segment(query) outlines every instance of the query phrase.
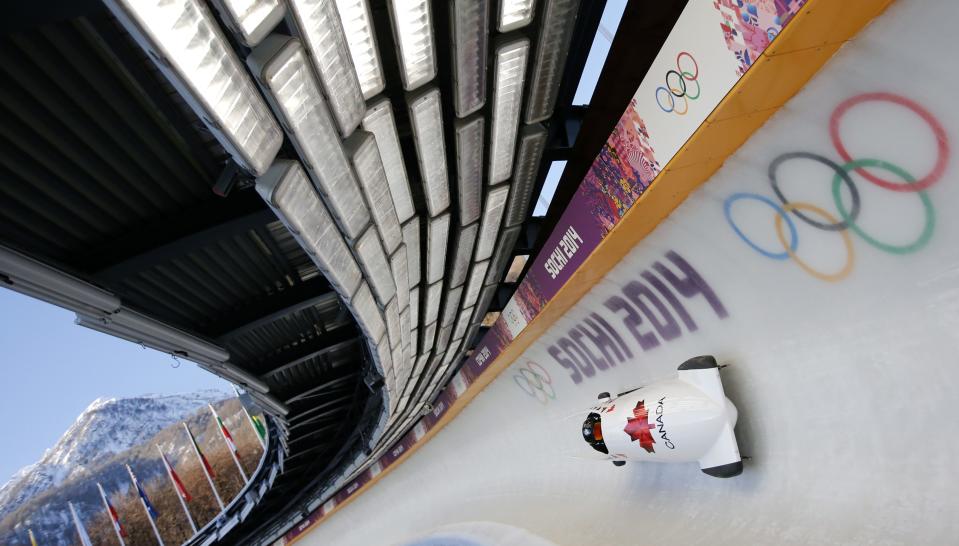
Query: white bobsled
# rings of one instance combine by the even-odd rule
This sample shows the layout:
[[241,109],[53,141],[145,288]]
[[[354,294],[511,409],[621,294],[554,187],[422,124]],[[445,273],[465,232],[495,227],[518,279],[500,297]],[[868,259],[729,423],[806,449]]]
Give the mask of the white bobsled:
[[618,466],[625,464],[625,460],[667,462],[698,462],[703,473],[716,477],[732,477],[741,474],[743,466],[734,430],[738,414],[734,405],[725,395],[717,363],[713,356],[701,356],[689,359],[679,367],[678,378],[658,382],[611,397],[608,392],[600,394],[601,403],[591,409],[582,427],[583,437],[592,448],[605,454]]

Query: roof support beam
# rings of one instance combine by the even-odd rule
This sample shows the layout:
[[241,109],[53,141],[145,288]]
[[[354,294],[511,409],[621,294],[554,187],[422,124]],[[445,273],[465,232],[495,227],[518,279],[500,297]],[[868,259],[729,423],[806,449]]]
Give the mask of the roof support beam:
[[221,330],[211,335],[222,344],[296,312],[313,306],[322,303],[337,299],[337,295],[332,290],[329,284],[324,278],[318,276],[308,281],[282,291],[269,295],[248,308],[240,311],[231,313],[232,320],[228,318],[219,324]]
[[301,426],[305,427],[308,425],[334,420],[338,421],[342,420],[342,409],[338,408],[322,412],[312,417],[299,423],[294,426]]
[[256,362],[248,362],[248,367],[260,370],[261,376],[266,381],[279,381],[278,375],[295,367],[309,360],[317,357],[343,343],[355,340],[360,335],[355,324],[347,324],[327,332],[285,347]]
[[[317,429],[305,434],[299,435],[297,437],[290,441],[290,445],[294,445],[300,443],[304,440],[340,427],[343,424],[337,421],[331,424],[325,425]],[[321,444],[326,446],[326,443]]]
[[261,199],[259,203],[248,203],[246,197],[259,197],[249,192],[241,192],[215,207],[205,204],[196,208],[182,211],[172,218],[163,218],[159,225],[151,223],[117,241],[111,241],[107,249],[88,258],[86,262],[102,267],[92,275],[102,282],[118,281],[128,276],[203,248],[214,245],[223,240],[246,232],[276,220],[275,214],[263,206]]
[[529,254],[536,248],[536,242],[540,235],[542,223],[542,218],[538,217],[530,217],[524,224],[521,232],[512,251],[512,255]]
[[550,120],[551,134],[544,155],[544,162],[548,164],[553,161],[569,159],[575,144],[584,119],[589,111],[589,107],[584,105],[572,105],[557,111]]
[[[287,471],[288,473],[291,469],[298,468],[304,465],[290,465],[290,462],[300,459],[304,456],[319,450],[328,449],[329,445],[328,443],[323,443],[301,450],[297,451],[286,459]],[[310,464],[316,462],[312,459],[304,464]]]
[[[351,394],[335,398],[321,404],[317,404],[305,412],[297,414],[289,428],[292,431],[299,427],[315,420],[317,412],[320,412],[320,415],[331,415],[335,413],[345,411],[342,407],[334,407],[339,403],[350,399],[354,396]],[[334,406],[333,410],[321,411],[331,406]],[[309,419],[302,419],[308,415],[314,415]]]
[[328,391],[347,384],[350,381],[356,379],[356,373],[351,373],[351,374],[328,381],[305,391],[293,397],[286,400],[285,403],[289,404],[294,402],[301,401],[323,394]]

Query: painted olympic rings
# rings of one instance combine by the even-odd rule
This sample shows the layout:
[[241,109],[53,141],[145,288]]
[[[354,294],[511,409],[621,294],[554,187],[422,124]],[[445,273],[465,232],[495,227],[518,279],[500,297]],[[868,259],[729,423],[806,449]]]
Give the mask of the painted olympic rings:
[[[812,276],[828,282],[836,282],[846,277],[852,270],[854,263],[852,240],[847,231],[840,231],[847,253],[847,261],[841,270],[835,273],[823,273],[815,270],[804,261],[800,259],[786,243],[782,228],[782,220],[783,216],[777,215],[775,224],[777,236],[780,242],[787,250],[788,255],[805,271]],[[837,219],[824,209],[808,203],[786,203],[783,211],[796,213],[797,209],[803,209],[814,213],[835,224]]]
[[527,394],[544,404],[548,403],[549,400],[557,398],[554,389],[553,390],[551,377],[543,367],[532,361],[527,361],[524,367],[517,369],[520,373],[513,376],[514,382]]
[[[685,115],[688,111],[689,106],[688,101],[698,99],[701,94],[701,88],[698,80],[699,72],[698,63],[690,53],[683,51],[676,56],[676,69],[667,71],[665,78],[665,86],[656,87],[655,98],[658,106],[666,113],[675,113],[679,115]],[[687,57],[693,64],[693,71],[684,70],[681,65],[682,57]],[[696,83],[696,91],[695,95],[688,94],[688,82]],[[676,102],[679,98],[683,99],[683,111],[678,110]],[[662,97],[668,100],[668,107],[664,106]],[[671,77],[677,83],[671,82]]]
[[819,162],[831,168],[836,172],[836,176],[844,182],[849,189],[852,197],[852,205],[848,215],[848,220],[826,224],[815,221],[794,209],[793,211],[796,216],[811,226],[828,231],[838,231],[845,230],[859,215],[861,200],[858,190],[850,176],[842,167],[831,160],[821,155],[808,152],[793,152],[780,155],[770,163],[768,170],[768,177],[773,190],[776,195],[784,205],[789,203],[780,188],[776,174],[778,168],[783,162],[793,159],[803,158]]
[[[755,251],[768,258],[776,260],[792,259],[803,271],[820,280],[835,282],[845,278],[854,268],[854,253],[850,231],[872,246],[887,253],[900,255],[915,252],[927,245],[932,237],[935,226],[935,209],[926,189],[941,179],[949,159],[949,144],[944,128],[930,112],[910,99],[889,93],[866,93],[843,101],[831,114],[829,131],[836,150],[844,162],[840,164],[822,155],[802,151],[785,153],[775,158],[769,165],[767,175],[773,192],[780,202],[759,194],[738,192],[727,197],[724,203],[724,213],[727,221],[739,238]],[[854,106],[869,101],[880,101],[906,107],[927,123],[936,137],[937,149],[935,164],[927,175],[918,179],[901,167],[890,162],[871,158],[852,159],[839,135],[839,124],[844,114]],[[925,218],[922,230],[913,241],[905,244],[894,244],[878,240],[857,224],[861,206],[861,196],[850,173],[856,173],[877,186],[891,191],[916,193],[922,203]],[[808,159],[821,163],[834,170],[831,191],[838,218],[826,210],[810,203],[789,201],[779,186],[777,172],[782,163],[794,159]],[[829,273],[815,270],[806,262],[797,256],[798,232],[790,217],[794,215],[811,227],[826,231],[838,232],[842,237],[847,257],[839,271]],[[778,241],[784,251],[777,252],[763,248],[748,238],[732,218],[731,208],[736,202],[744,199],[758,201],[771,207],[775,212],[775,228]],[[873,174],[877,169],[888,173],[901,180],[889,180]],[[848,189],[848,197],[844,200],[842,185]],[[784,224],[789,230],[788,239],[785,233]],[[818,219],[810,218],[807,213],[815,215]]]
[[[727,221],[740,238],[748,245],[761,254],[772,259],[779,260],[787,260],[791,256],[790,252],[795,252],[798,242],[798,234],[795,225],[781,206],[768,197],[758,194],[741,192],[734,194],[727,198],[724,204],[724,210]],[[784,218],[790,230],[790,240],[787,252],[775,253],[763,249],[747,237],[739,228],[732,219],[731,210],[733,204],[737,201],[743,199],[749,199],[758,201],[767,204],[777,212],[777,218]]]
[[926,189],[938,181],[943,175],[949,156],[948,138],[944,129],[937,119],[927,110],[917,103],[907,98],[890,93],[877,92],[859,95],[846,100],[837,107],[833,112],[830,119],[830,134],[833,144],[843,161],[850,162],[852,158],[841,139],[839,133],[839,126],[843,115],[853,107],[864,102],[874,101],[889,102],[893,104],[900,105],[914,112],[929,125],[936,137],[937,143],[937,156],[936,161],[931,171],[913,184],[901,184],[879,178],[863,169],[857,167],[856,172],[871,182],[881,187],[894,191],[918,191]]
[[[853,231],[869,244],[879,249],[892,254],[905,254],[913,252],[921,248],[927,244],[933,233],[935,224],[935,212],[931,199],[925,191],[920,190],[916,192],[920,198],[925,212],[925,221],[923,230],[914,242],[906,245],[895,245],[881,242],[864,232],[854,221],[854,215],[846,210],[841,198],[838,174],[833,183],[832,194],[839,214]],[[884,169],[900,177],[909,185],[917,184],[916,180],[907,172],[894,164],[884,161],[871,159],[862,159],[847,163],[843,168],[846,172],[854,169],[859,170],[863,167],[875,167]]]

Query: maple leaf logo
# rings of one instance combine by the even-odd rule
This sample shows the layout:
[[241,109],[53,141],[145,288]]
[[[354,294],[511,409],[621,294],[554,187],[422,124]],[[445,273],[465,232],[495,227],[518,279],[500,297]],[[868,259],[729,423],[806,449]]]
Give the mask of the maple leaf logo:
[[633,411],[634,417],[627,419],[627,423],[624,431],[631,437],[632,441],[639,441],[641,447],[651,454],[655,452],[653,445],[655,442],[654,438],[650,431],[656,427],[648,422],[648,411],[645,407],[644,400],[640,400],[637,404]]

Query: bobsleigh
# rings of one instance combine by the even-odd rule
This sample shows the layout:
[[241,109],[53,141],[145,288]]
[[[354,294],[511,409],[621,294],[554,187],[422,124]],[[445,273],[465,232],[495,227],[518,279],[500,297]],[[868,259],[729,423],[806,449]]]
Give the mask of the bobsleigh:
[[582,426],[583,439],[594,449],[608,456],[614,465],[621,466],[627,461],[698,462],[702,471],[710,476],[726,478],[741,474],[743,465],[734,430],[738,414],[736,407],[725,395],[718,364],[713,356],[700,356],[689,359],[678,367],[678,378],[658,382],[612,396],[606,392],[599,394],[600,404],[592,408]]

